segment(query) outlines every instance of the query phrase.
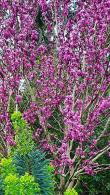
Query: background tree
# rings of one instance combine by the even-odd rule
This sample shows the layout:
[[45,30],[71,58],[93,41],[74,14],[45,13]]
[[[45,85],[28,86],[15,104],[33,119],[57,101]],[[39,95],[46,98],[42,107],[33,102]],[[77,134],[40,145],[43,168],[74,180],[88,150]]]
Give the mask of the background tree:
[[[9,145],[15,145],[14,135],[12,129],[12,123],[10,117],[10,113],[16,109],[21,111],[32,129],[34,129],[34,139],[39,147],[47,151],[56,170],[60,184],[59,190],[60,194],[68,188],[76,187],[80,179],[80,175],[87,174],[93,175],[102,170],[106,170],[110,168],[109,164],[98,163],[98,159],[103,155],[107,155],[110,150],[109,136],[110,114],[109,110],[110,106],[110,90],[109,86],[110,80],[110,69],[108,57],[109,53],[109,42],[110,4],[109,0],[100,0],[81,1],[79,0],[75,3],[76,9],[70,9],[73,5],[74,1],[67,0],[63,1],[56,0],[44,1],[46,0],[18,1],[5,1],[1,0],[0,4],[1,10],[1,26],[0,30],[1,36],[0,42],[2,47],[1,67],[5,79],[1,78],[0,96],[1,100],[0,105],[1,109],[0,114],[1,138],[5,146],[5,150],[8,152]],[[39,42],[40,35],[39,26],[36,30],[36,16],[39,17],[39,5],[42,13],[41,21],[45,24],[44,31],[48,40],[48,45],[42,38]],[[107,119],[101,131],[97,131],[98,126],[102,124],[102,115]],[[105,135],[107,137],[106,142],[102,145],[99,144]],[[3,143],[1,146],[1,153],[5,156]],[[70,11],[74,13],[72,16]]]

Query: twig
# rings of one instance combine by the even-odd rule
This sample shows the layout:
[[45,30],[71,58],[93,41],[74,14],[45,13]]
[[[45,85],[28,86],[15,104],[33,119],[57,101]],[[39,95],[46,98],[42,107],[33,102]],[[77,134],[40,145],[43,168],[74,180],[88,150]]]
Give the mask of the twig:
[[104,135],[106,132],[110,122],[110,117],[109,117],[105,125],[104,129],[100,135],[97,139],[96,141],[98,142]]

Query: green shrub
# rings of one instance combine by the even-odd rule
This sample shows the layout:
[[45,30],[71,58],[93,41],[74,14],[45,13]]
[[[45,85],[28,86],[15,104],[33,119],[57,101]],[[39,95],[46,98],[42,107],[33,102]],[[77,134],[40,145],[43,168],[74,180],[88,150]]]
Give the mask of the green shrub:
[[0,174],[1,178],[0,180],[1,188],[0,190],[1,194],[10,195],[25,195],[29,194],[31,195],[40,194],[40,189],[38,183],[34,181],[34,177],[33,176],[26,173],[22,176],[20,177],[18,173],[14,163],[13,163],[11,158],[7,159],[6,160],[5,158],[1,160],[0,167]]
[[32,175],[34,176],[36,182],[38,183],[41,190],[41,194],[44,195],[53,195],[54,193],[54,188],[53,171],[53,167],[52,169],[49,165],[49,161],[45,159],[45,154],[40,152],[41,151],[37,150],[34,152],[30,152],[29,154],[25,155],[15,155],[14,160],[13,158],[13,163],[15,164],[17,171],[18,174],[19,172],[19,175],[24,175],[26,171],[27,172]]
[[70,189],[69,188],[65,191],[67,192],[64,192],[64,195],[78,195],[78,194],[74,188]]
[[32,137],[32,132],[25,121],[22,117],[22,114],[19,112],[14,112],[11,117],[11,118],[13,125],[14,128],[16,132],[16,142],[17,146],[14,153],[13,163],[14,163],[17,170],[17,173],[21,176],[23,176],[26,172],[33,176],[34,176],[36,183],[37,181],[39,185],[41,190],[41,194],[46,195],[52,195],[54,194],[54,190],[53,173],[52,175],[53,170],[52,169],[49,165],[49,161],[45,159],[45,154],[42,153],[38,150],[34,149],[34,143]]
[[16,169],[12,162],[12,158],[6,158],[8,159],[4,158],[3,158],[0,163],[0,174],[1,178],[5,179],[4,178],[8,175],[11,174],[15,174],[16,170]]
[[35,178],[27,173],[24,174],[26,175],[19,177],[17,175],[13,175],[11,174],[6,177],[4,181],[5,189],[5,195],[29,195],[27,194],[32,195],[38,194],[40,195],[40,189],[37,183],[35,183],[34,179]]
[[3,185],[3,181],[0,177],[0,195],[4,195],[4,191],[3,188],[4,190]]
[[53,171],[54,169],[49,164],[49,160],[46,160],[45,158],[45,154],[40,152],[41,151],[37,150],[35,151],[25,155],[17,154],[12,158],[5,159],[5,158],[1,160],[0,167],[0,171],[1,193],[0,195],[4,194],[7,195],[26,195],[30,193],[30,195],[38,194],[40,193],[39,190],[41,190],[41,194],[44,195],[53,195],[54,193]]
[[19,190],[20,189],[19,182],[19,178],[14,174],[15,175],[10,174],[7,176],[6,177],[4,180],[4,187],[5,195],[16,195],[14,194],[19,195],[20,195]]
[[49,195],[53,195],[54,193],[53,169],[49,164],[49,160],[45,160],[45,154],[35,149],[34,144],[34,142],[32,138],[32,132],[30,128],[28,126],[26,122],[22,117],[22,114],[19,112],[14,112],[11,117],[13,127],[16,133],[15,138],[16,143],[16,147],[14,147],[10,154],[11,157],[6,159],[2,159],[0,165],[0,176],[1,190],[2,194],[9,195],[32,195],[36,194]]
[[22,195],[26,195],[31,194],[29,195],[34,195],[37,194],[35,193],[40,194],[40,189],[38,183],[35,183],[34,177],[30,175],[27,173],[25,173],[25,175],[20,177],[20,192]]
[[24,155],[30,152],[30,150],[31,152],[34,146],[34,143],[32,135],[32,131],[28,126],[26,122],[22,117],[22,114],[19,112],[15,112],[11,115],[11,119],[12,121],[13,127],[16,133],[15,138],[16,144],[16,148],[14,148],[13,152],[14,154],[16,153],[20,153],[18,154]]

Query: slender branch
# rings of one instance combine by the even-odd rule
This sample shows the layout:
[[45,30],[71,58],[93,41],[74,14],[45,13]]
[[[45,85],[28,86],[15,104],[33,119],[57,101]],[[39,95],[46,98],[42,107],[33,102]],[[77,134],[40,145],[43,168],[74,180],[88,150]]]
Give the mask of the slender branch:
[[92,162],[96,161],[97,159],[105,153],[110,150],[110,147],[108,146],[104,148],[101,153],[99,153],[96,157],[92,159]]
[[29,89],[29,90],[31,97],[32,101],[35,102],[36,100],[34,93],[31,86],[30,87],[30,82],[29,81],[25,76],[25,80]]
[[104,129],[100,135],[97,139],[96,141],[98,142],[104,135],[108,129],[107,129],[109,125],[110,121],[110,117],[109,117],[105,125]]
[[101,167],[94,170],[96,173],[101,171],[110,170],[110,166],[108,167],[103,167],[105,168]]
[[72,110],[73,110],[75,103],[75,96],[76,84],[75,84],[73,89],[72,96],[73,101]]
[[78,178],[76,183],[74,187],[75,189],[77,187],[80,182],[80,179]]
[[11,99],[12,93],[11,89],[9,92],[8,104],[7,108],[7,112],[9,112]]
[[50,127],[58,131],[60,131],[62,129],[58,129],[53,126],[48,122],[49,127]]
[[57,13],[56,4],[56,0],[54,2],[54,7],[55,21],[56,24],[54,28],[55,29],[56,39],[56,51],[58,48],[58,43],[59,45],[58,40],[58,26]]
[[74,176],[80,175],[78,174],[80,173],[85,169],[83,168],[81,169],[80,169],[76,172],[75,172]]
[[52,116],[58,124],[60,128],[61,129],[62,129],[61,125],[57,119],[56,119],[54,115]]

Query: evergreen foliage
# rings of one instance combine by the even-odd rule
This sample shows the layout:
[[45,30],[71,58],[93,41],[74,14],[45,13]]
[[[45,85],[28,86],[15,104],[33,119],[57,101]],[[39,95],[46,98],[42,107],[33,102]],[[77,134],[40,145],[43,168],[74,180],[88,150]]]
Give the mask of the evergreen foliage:
[[0,195],[4,195],[3,186],[3,181],[0,177]]
[[44,195],[53,195],[54,193],[54,189],[53,176],[52,171],[53,170],[49,169],[49,161],[47,160],[45,160],[45,155],[38,150],[31,152],[28,154],[24,156],[22,155],[15,155],[14,159],[13,161],[16,166],[17,171],[19,174],[20,175],[24,175],[26,171],[27,172],[33,175],[35,179],[36,183],[37,181],[39,185],[41,190],[41,194]]
[[53,175],[52,173],[53,169],[49,164],[49,160],[45,160],[45,154],[40,152],[41,151],[37,150],[35,151],[25,155],[17,154],[12,158],[5,159],[5,158],[1,160],[0,167],[0,190],[1,194],[0,195],[4,194],[7,195],[24,195],[31,194],[29,195],[40,194],[40,193],[43,195],[53,195],[54,193],[54,188]]

